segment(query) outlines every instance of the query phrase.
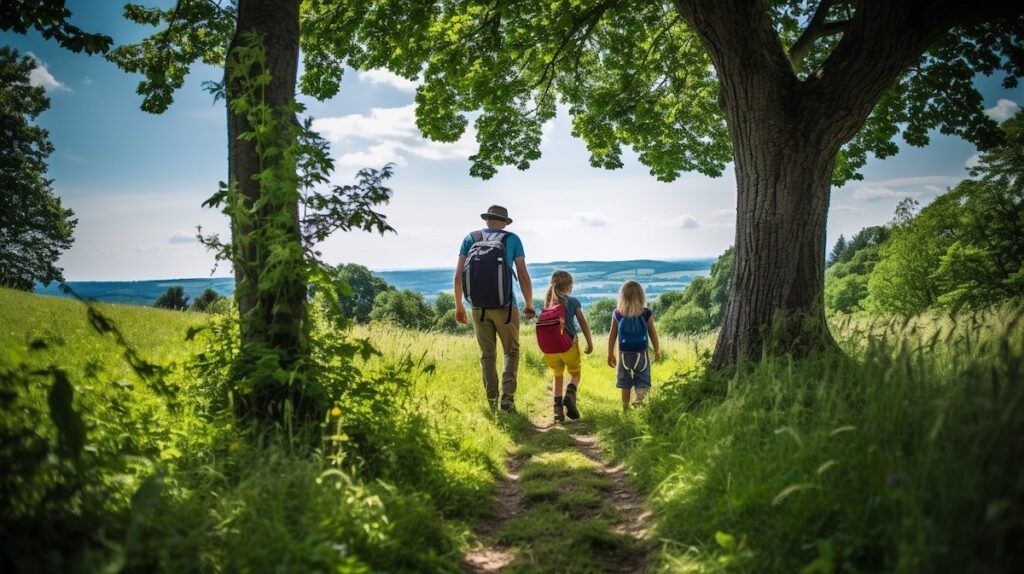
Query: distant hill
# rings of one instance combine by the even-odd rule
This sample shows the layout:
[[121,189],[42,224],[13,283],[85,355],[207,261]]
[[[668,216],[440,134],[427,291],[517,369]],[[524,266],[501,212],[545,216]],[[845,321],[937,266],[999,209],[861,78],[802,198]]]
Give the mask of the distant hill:
[[[560,261],[527,265],[535,288],[535,298],[541,297],[552,272],[559,269],[572,272],[575,282],[573,294],[585,304],[604,297],[615,297],[622,282],[631,279],[640,281],[651,300],[664,291],[684,289],[695,277],[708,275],[716,257],[672,261],[640,260],[616,261]],[[209,288],[227,297],[233,293],[234,282],[232,277],[215,278],[188,278],[140,281],[72,281],[67,284],[83,298],[106,302],[150,306],[170,286],[182,286],[190,300]],[[416,291],[431,299],[439,292],[451,291],[454,268],[374,271],[376,275],[398,288]],[[55,283],[47,287],[37,286],[35,291],[42,294],[63,295]]]

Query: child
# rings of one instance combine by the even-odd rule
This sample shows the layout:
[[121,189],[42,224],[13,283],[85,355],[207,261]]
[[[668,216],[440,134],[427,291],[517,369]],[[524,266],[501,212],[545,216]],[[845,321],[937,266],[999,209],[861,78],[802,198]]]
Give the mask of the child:
[[[645,305],[645,296],[642,286],[635,281],[626,281],[621,288],[618,299],[618,308],[614,311],[608,343],[608,365],[613,368],[618,366],[616,387],[620,389],[624,413],[628,410],[630,398],[630,389],[635,388],[635,405],[640,405],[651,386],[651,374],[647,351],[649,339],[653,345],[655,361],[660,361],[660,348],[652,313]],[[620,354],[618,362],[615,355],[615,345],[618,340]]]
[[[576,321],[586,340],[585,353],[590,354],[593,350],[591,334],[579,300],[570,296],[573,286],[572,276],[568,272],[559,270],[553,273],[545,296],[544,309],[537,323],[537,332],[538,342],[544,352],[545,361],[554,374],[553,394],[555,422],[564,422],[566,414],[572,420],[578,419],[580,414],[577,408],[577,390],[581,377],[581,360]],[[567,369],[571,379],[563,396],[563,373]]]

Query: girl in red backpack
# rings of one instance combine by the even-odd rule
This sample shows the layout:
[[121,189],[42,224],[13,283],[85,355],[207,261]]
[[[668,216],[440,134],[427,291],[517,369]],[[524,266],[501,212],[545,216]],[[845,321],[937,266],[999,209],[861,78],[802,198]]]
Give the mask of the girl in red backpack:
[[[649,345],[653,346],[655,362],[660,360],[659,342],[651,310],[645,307],[645,295],[642,287],[638,282],[630,280],[624,283],[619,292],[618,307],[614,312],[609,335],[607,361],[609,366],[617,369],[617,379],[616,386],[620,389],[624,412],[628,411],[631,389],[635,389],[635,405],[641,404],[644,397],[651,387],[651,373],[648,352]],[[616,342],[620,345],[618,361],[615,353]]]
[[[554,410],[554,421],[563,422],[566,415],[574,421],[580,417],[577,407],[577,390],[581,376],[581,357],[577,333],[581,331],[586,339],[585,353],[590,354],[593,350],[591,333],[580,303],[576,298],[570,296],[573,286],[572,276],[568,272],[559,270],[553,273],[546,293],[543,311],[537,320],[537,338],[546,362],[554,376],[553,392]],[[569,371],[570,381],[563,394],[563,372]]]

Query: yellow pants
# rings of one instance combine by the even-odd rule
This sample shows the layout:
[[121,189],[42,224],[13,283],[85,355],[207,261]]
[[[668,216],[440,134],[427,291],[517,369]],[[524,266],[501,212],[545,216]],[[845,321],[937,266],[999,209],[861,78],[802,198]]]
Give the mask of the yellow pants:
[[570,349],[561,353],[544,353],[544,358],[546,363],[551,369],[555,377],[562,377],[565,370],[567,370],[570,376],[575,376],[580,374],[581,370],[581,356],[579,346],[578,338],[577,338]]

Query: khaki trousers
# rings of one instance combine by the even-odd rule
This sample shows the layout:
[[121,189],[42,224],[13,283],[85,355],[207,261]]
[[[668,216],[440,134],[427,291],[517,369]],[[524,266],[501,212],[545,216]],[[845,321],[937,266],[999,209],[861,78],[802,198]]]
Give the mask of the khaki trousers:
[[504,354],[504,368],[501,380],[501,393],[512,397],[516,393],[519,355],[519,342],[520,320],[518,307],[513,307],[511,321],[506,324],[509,314],[508,308],[485,310],[481,319],[481,310],[475,307],[471,310],[474,329],[481,352],[481,365],[483,382],[489,401],[497,401],[499,397],[499,388],[496,367],[497,345],[496,339],[500,340]]

